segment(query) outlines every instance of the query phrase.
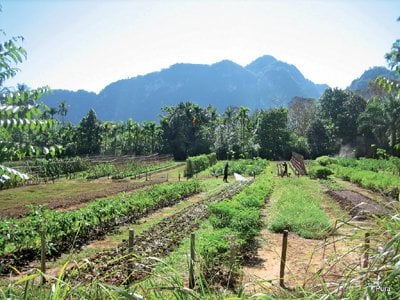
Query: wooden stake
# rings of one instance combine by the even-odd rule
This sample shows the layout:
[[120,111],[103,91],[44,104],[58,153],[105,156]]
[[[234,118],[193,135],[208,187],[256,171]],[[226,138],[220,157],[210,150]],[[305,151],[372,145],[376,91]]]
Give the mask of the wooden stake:
[[282,249],[281,257],[280,272],[280,285],[283,289],[285,287],[284,282],[284,276],[286,260],[287,244],[288,230],[284,230],[283,234]]
[[40,231],[41,243],[41,264],[42,280],[42,284],[45,284],[46,280],[45,276],[46,268],[46,242],[45,231],[43,230]]
[[195,284],[194,270],[195,252],[195,235],[193,232],[190,237],[190,251],[189,270],[189,288],[192,289],[194,288]]
[[368,232],[366,232],[365,235],[364,253],[364,255],[362,267],[364,268],[368,268],[369,261],[369,257],[370,239],[370,233]]
[[[128,251],[130,255],[133,251],[134,237],[134,231],[133,229],[129,229],[129,233],[128,250]],[[132,277],[131,275],[133,271],[133,266],[131,262],[129,262],[128,267],[128,283],[131,283],[132,281]],[[131,259],[131,256],[128,257]]]

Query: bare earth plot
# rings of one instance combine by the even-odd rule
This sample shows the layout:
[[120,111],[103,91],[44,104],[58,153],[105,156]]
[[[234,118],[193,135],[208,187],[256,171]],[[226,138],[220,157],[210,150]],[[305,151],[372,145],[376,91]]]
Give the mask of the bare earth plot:
[[19,217],[30,211],[27,205],[44,205],[51,209],[57,209],[66,210],[71,207],[77,208],[79,205],[101,198],[109,197],[117,194],[121,192],[128,192],[150,185],[156,184],[168,180],[170,181],[177,180],[178,176],[167,176],[168,172],[181,169],[183,165],[178,165],[153,172],[146,182],[143,176],[139,179],[133,180],[129,179],[115,180],[104,178],[89,181],[85,180],[70,180],[56,181],[53,185],[52,183],[21,187],[7,190],[0,191],[0,217]]

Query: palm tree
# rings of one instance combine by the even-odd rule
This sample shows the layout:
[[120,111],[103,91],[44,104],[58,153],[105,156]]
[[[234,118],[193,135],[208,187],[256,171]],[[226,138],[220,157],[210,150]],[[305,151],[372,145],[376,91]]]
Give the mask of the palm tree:
[[68,112],[68,107],[70,106],[66,103],[67,102],[63,100],[59,102],[58,107],[58,114],[61,116],[62,120],[62,124],[65,125],[65,118]]

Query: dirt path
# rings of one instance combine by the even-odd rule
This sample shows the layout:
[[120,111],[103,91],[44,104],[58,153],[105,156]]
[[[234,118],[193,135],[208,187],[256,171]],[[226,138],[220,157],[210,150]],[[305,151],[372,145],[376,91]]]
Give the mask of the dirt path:
[[[362,228],[367,229],[375,226],[374,220],[369,219],[362,221],[343,214],[339,214],[330,208],[329,201],[335,201],[332,199],[323,199],[322,206],[331,220],[337,219],[337,230],[324,240],[318,240],[306,239],[290,232],[288,238],[287,258],[285,272],[285,286],[292,289],[300,287],[314,287],[320,284],[321,280],[335,282],[354,267],[360,266],[363,249],[364,236],[357,232],[363,232]],[[259,247],[256,256],[243,267],[245,294],[251,294],[257,292],[271,292],[279,290],[279,283],[282,243],[282,234],[272,232],[264,227],[258,239]],[[269,209],[268,204],[262,213],[265,221]],[[353,204],[361,196],[357,192]],[[350,200],[354,193],[348,193]]]

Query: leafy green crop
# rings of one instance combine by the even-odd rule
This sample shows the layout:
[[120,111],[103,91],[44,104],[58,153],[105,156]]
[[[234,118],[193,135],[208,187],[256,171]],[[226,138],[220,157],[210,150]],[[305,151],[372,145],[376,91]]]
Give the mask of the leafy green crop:
[[[228,174],[231,175],[235,173],[248,176],[257,175],[264,171],[267,166],[269,165],[268,161],[260,158],[256,158],[252,159],[241,159],[233,161],[228,161]],[[210,168],[211,175],[216,176],[222,176],[225,164],[225,162],[221,161],[214,166]]]
[[23,219],[17,219],[11,218],[0,221],[0,255],[28,249],[35,251],[39,251],[40,241],[40,231],[45,229],[47,243],[49,251],[61,251],[64,244],[70,246],[78,239],[84,239],[89,237],[90,233],[106,230],[135,217],[151,209],[167,205],[170,202],[200,191],[200,184],[196,181],[190,181],[186,182],[168,183],[154,186],[149,190],[129,195],[125,194],[119,194],[116,198],[98,200],[90,203],[86,206],[80,209],[72,211],[62,212],[46,209],[40,209],[37,207],[32,207],[32,211]]
[[314,190],[310,187],[314,185],[308,185],[309,179],[305,177],[300,178],[282,178],[277,185],[275,192],[279,197],[273,202],[272,202],[268,217],[268,228],[276,232],[283,232],[285,229],[296,233],[306,238],[321,238],[326,230],[330,228],[330,224],[326,215],[320,206],[320,201]]

